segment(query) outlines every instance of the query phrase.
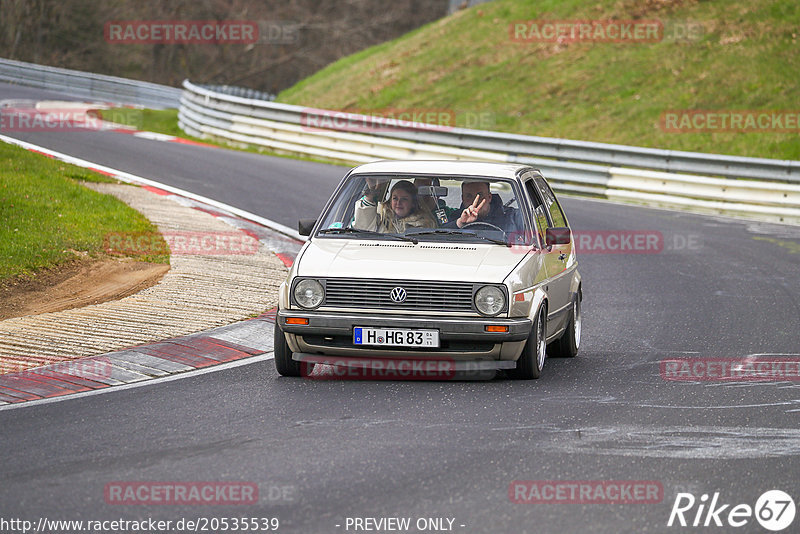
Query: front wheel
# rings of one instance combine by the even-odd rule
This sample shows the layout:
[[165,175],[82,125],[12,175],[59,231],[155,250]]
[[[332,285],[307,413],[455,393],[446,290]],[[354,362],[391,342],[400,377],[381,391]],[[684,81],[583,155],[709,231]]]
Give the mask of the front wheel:
[[294,377],[307,376],[311,374],[314,368],[314,363],[299,362],[292,359],[292,352],[287,343],[285,336],[278,323],[277,316],[274,327],[274,359],[276,370],[281,376]]
[[581,302],[579,294],[576,294],[573,300],[571,314],[567,327],[561,338],[550,345],[551,355],[557,357],[564,357],[571,358],[576,356],[580,347],[581,335]]
[[528,339],[521,355],[517,362],[517,368],[507,373],[511,378],[524,380],[537,379],[541,376],[546,357],[546,314],[545,307],[543,304],[539,309],[537,316]]

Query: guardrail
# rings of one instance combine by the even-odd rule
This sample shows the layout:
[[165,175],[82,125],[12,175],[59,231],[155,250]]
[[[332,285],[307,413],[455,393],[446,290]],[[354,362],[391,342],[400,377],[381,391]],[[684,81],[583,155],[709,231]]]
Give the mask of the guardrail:
[[181,98],[178,125],[191,136],[215,138],[239,145],[253,145],[277,151],[336,160],[352,164],[385,159],[456,159],[530,164],[540,169],[558,191],[664,207],[679,207],[699,212],[729,214],[779,222],[800,223],[800,161],[763,159],[654,149],[454,128],[444,129],[440,126],[410,125],[395,128],[385,123],[369,133],[354,133],[346,127],[317,127],[322,123],[329,125],[336,117],[351,124],[370,124],[370,117],[225,95],[194,84],[186,80]]
[[261,91],[237,86],[204,84],[199,87],[218,93],[241,97],[249,99],[271,101],[275,100],[275,95]]
[[190,135],[220,139],[236,144],[261,146],[272,150],[342,161],[350,164],[385,159],[456,159],[530,164],[542,170],[558,191],[667,207],[682,207],[697,211],[739,215],[782,222],[800,223],[800,161],[764,159],[665,150],[455,128],[444,128],[428,125],[381,126],[363,133],[355,133],[346,127],[317,127],[321,119],[342,118],[360,124],[370,124],[370,117],[271,102],[272,95],[236,88],[211,86],[203,87],[184,80],[184,90],[135,80],[39,65],[0,58],[0,81],[43,88],[89,98],[157,108],[179,107],[179,125]]
[[182,89],[147,82],[117,77],[41,65],[0,58],[0,81],[8,83],[30,86],[69,94],[86,98],[109,101],[121,104],[145,106],[151,108],[176,108],[179,104]]

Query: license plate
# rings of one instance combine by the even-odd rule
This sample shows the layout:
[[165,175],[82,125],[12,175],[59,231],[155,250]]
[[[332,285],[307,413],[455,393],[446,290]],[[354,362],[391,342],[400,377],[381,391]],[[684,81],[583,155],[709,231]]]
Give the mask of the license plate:
[[419,330],[380,328],[361,327],[354,327],[354,345],[392,346],[433,347],[439,348],[439,334],[438,330]]

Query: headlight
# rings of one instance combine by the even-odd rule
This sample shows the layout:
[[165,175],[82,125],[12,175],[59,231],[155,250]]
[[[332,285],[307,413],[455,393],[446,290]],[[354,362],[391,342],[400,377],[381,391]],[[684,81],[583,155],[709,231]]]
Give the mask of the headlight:
[[483,286],[476,292],[474,300],[476,307],[481,314],[490,316],[497,315],[505,307],[505,296],[503,291],[499,288],[495,286]]
[[295,301],[303,308],[316,308],[321,304],[324,298],[325,294],[323,286],[317,280],[311,279],[303,279],[295,285],[294,292]]

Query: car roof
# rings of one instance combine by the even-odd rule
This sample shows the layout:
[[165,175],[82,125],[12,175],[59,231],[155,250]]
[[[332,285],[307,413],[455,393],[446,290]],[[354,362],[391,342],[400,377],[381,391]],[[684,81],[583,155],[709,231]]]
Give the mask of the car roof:
[[381,161],[363,164],[353,169],[350,174],[378,173],[395,174],[426,174],[472,176],[507,178],[514,179],[518,171],[531,168],[531,166],[520,164],[443,160],[393,160],[389,161]]

